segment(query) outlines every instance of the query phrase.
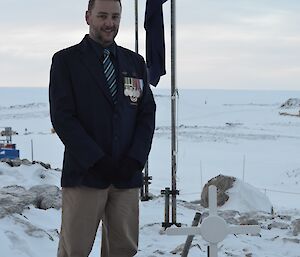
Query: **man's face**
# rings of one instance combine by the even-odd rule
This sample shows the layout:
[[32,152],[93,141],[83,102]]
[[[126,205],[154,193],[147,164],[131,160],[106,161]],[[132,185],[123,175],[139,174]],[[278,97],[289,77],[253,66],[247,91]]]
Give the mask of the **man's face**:
[[101,0],[96,0],[93,9],[86,12],[86,21],[89,26],[89,34],[92,39],[100,43],[104,47],[109,46],[114,40],[118,32],[120,22],[121,14],[121,7],[119,1]]

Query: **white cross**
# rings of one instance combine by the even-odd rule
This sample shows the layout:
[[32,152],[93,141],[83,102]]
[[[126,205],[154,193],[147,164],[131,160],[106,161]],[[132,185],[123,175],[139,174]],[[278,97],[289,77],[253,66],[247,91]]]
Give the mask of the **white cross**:
[[217,188],[212,185],[209,188],[209,216],[204,219],[199,227],[175,228],[169,228],[165,231],[167,235],[201,235],[205,241],[209,242],[209,257],[218,257],[218,249],[217,244],[225,239],[227,235],[232,234],[258,234],[260,231],[260,227],[256,225],[247,225],[233,226],[229,226],[224,219],[217,214]]

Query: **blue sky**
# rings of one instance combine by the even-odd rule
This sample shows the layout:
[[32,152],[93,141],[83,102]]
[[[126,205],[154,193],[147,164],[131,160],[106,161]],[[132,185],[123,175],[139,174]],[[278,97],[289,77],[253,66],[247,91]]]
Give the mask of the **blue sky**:
[[[236,89],[276,89],[300,90],[300,0],[177,0],[177,88]],[[88,27],[85,23],[84,14],[87,7],[87,0],[47,0],[43,1],[33,0],[0,0],[0,30],[1,34],[0,43],[0,87],[47,87],[49,79],[49,70],[52,55],[57,51],[70,45],[78,43],[88,31]],[[120,32],[116,40],[118,44],[134,50],[134,0],[122,0],[123,10]],[[162,78],[159,87],[170,89],[170,0],[164,4],[167,53],[167,66],[168,74]],[[139,36],[140,52],[144,56],[145,48],[145,35],[143,27],[145,0],[139,0],[140,38]]]

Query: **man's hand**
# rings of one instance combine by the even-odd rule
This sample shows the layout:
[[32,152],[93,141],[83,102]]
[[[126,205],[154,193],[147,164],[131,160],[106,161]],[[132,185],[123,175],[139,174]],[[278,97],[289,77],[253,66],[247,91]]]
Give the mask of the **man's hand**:
[[110,181],[114,180],[116,175],[116,166],[111,156],[105,155],[95,163],[95,165],[89,170],[92,172],[97,174],[100,178]]
[[117,174],[117,179],[120,180],[130,180],[137,172],[141,172],[143,168],[141,164],[136,160],[132,158],[128,157],[124,157],[120,162]]

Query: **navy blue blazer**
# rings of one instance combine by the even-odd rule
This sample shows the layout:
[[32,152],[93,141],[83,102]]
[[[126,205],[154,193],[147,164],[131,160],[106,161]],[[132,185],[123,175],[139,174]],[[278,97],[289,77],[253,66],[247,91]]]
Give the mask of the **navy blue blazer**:
[[[143,57],[129,50],[119,46],[116,47],[116,64],[118,88],[117,99],[117,104],[113,103],[103,70],[102,60],[98,58],[86,35],[80,43],[55,53],[52,60],[49,89],[50,111],[51,120],[54,128],[65,147],[61,184],[64,188],[83,185],[100,188],[107,188],[112,182],[106,181],[88,170],[105,154],[111,155],[116,162],[120,161],[125,155],[137,160],[143,167],[150,151],[155,125],[155,102],[147,80],[147,75],[145,63]],[[126,86],[124,82],[129,78],[138,81],[141,89],[141,95],[136,101],[125,93]],[[139,171],[130,181],[113,182],[117,188],[134,188],[142,185],[142,175]]]

